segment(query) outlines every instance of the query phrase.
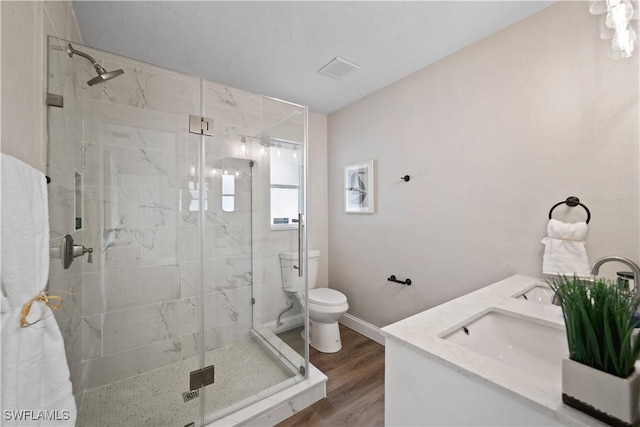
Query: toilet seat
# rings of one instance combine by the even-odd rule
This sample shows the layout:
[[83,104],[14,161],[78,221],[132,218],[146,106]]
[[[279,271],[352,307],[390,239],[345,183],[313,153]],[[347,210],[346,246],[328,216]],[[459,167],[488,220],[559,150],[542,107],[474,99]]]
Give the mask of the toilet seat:
[[309,303],[324,306],[334,307],[343,305],[347,303],[347,299],[344,294],[336,290],[328,288],[316,288],[309,290],[308,299]]

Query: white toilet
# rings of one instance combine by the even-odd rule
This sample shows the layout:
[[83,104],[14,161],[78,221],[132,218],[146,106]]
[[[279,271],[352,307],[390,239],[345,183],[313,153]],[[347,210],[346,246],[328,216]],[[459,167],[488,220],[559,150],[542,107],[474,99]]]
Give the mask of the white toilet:
[[[342,346],[338,323],[339,319],[346,313],[349,307],[346,296],[337,290],[326,288],[315,288],[316,284],[320,254],[320,250],[308,250],[308,283],[309,293],[308,297],[310,346],[323,353],[334,353],[340,350]],[[304,277],[299,277],[297,268],[298,252],[280,253],[283,287],[286,292],[294,293],[304,308]]]

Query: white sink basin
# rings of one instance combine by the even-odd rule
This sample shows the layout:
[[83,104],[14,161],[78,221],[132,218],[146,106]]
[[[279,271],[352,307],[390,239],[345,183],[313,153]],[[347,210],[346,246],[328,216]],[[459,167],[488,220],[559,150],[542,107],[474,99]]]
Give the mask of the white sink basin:
[[537,283],[530,287],[529,287],[522,292],[515,295],[514,294],[514,298],[525,300],[547,305],[552,305],[554,293],[548,285],[544,283]]
[[561,382],[561,361],[568,353],[565,331],[558,325],[550,323],[544,324],[539,320],[526,320],[507,313],[492,310],[444,336],[442,338],[510,366],[540,378],[557,383]]

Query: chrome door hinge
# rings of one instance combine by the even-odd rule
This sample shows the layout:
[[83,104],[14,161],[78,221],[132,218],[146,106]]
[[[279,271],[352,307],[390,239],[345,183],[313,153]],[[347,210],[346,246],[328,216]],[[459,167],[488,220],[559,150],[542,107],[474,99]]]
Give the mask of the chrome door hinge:
[[198,370],[190,372],[190,390],[196,390],[200,388],[214,383],[214,366],[212,365]]
[[213,119],[194,115],[189,115],[189,132],[196,134],[211,136],[213,135],[213,129],[214,123]]
[[251,298],[251,304],[254,305],[255,305],[256,301],[255,298]]
[[46,98],[46,105],[48,106],[52,106],[56,107],[63,108],[63,97],[62,95],[58,95],[51,93],[47,93]]

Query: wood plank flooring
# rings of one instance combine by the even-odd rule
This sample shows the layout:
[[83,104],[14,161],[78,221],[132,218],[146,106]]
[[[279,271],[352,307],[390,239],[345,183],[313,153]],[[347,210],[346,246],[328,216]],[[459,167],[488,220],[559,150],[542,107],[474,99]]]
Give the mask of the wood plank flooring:
[[306,426],[343,426],[372,427],[384,425],[384,347],[346,327],[340,325],[343,348],[338,353],[330,354],[321,353],[310,347],[310,362],[328,376],[327,389],[327,397],[279,424],[280,427]]

